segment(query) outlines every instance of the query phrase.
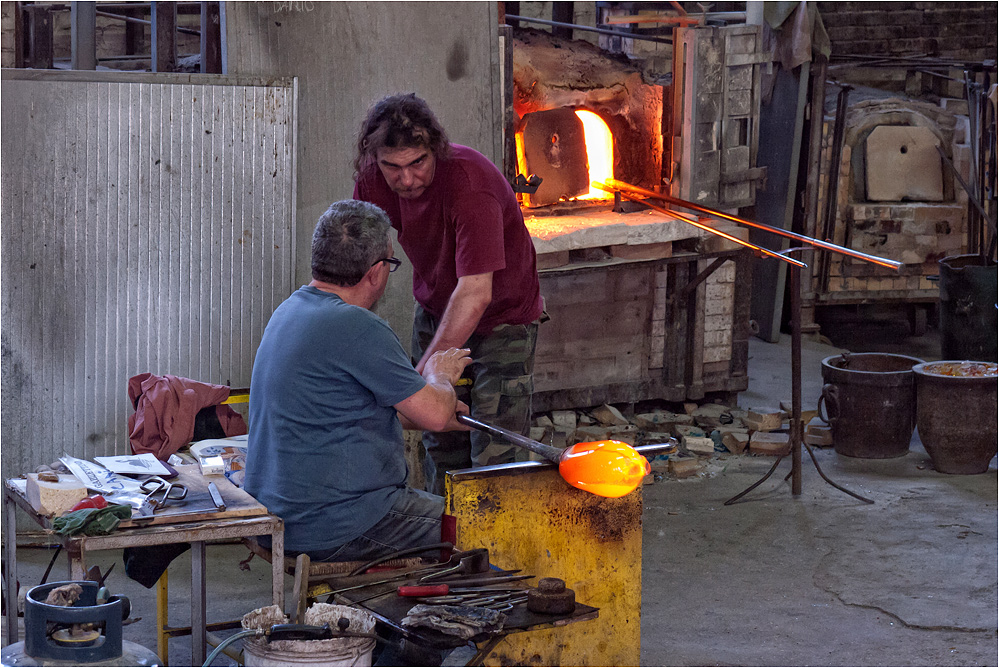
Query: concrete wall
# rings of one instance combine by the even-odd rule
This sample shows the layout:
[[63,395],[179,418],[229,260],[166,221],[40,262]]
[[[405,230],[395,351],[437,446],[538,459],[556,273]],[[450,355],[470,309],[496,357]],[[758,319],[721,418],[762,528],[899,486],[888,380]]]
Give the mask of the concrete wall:
[[[333,201],[351,196],[353,186],[353,162],[357,128],[370,105],[387,94],[414,92],[428,101],[454,141],[477,149],[501,165],[501,116],[496,3],[488,2],[265,2],[223,2],[227,73],[299,77],[298,202],[296,275],[299,285],[310,281],[310,244],[315,222]],[[411,269],[407,264],[393,275],[377,312],[392,325],[408,351],[412,316]]]

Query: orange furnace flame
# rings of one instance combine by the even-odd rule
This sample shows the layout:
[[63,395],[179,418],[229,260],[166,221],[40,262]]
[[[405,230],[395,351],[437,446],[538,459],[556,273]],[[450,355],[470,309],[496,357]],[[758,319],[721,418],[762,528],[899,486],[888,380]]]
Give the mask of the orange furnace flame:
[[602,497],[617,498],[628,494],[641,484],[645,476],[651,473],[651,467],[647,459],[626,443],[614,439],[594,442],[578,443],[569,447],[563,452],[559,465],[559,473],[566,482],[575,487]]
[[[591,199],[613,199],[613,194],[592,186],[594,181],[601,182],[614,178],[613,169],[614,148],[611,130],[600,116],[593,112],[585,110],[576,110],[575,114],[583,124],[585,146],[587,154],[589,181],[591,185],[588,193],[577,196],[576,200]],[[519,173],[529,176],[523,138],[523,130],[515,133],[515,140],[518,168]]]

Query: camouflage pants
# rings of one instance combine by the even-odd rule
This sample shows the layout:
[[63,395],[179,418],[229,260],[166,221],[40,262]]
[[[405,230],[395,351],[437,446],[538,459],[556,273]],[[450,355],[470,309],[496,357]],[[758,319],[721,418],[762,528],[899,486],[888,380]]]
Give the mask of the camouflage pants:
[[[471,415],[484,422],[526,435],[529,429],[533,388],[533,369],[538,327],[537,322],[526,325],[500,325],[487,335],[473,334],[463,347],[470,348],[473,363],[468,366],[456,389],[458,399],[469,405]],[[426,452],[424,467],[426,491],[443,496],[445,471],[526,460],[528,452],[484,432],[475,430],[471,432],[424,433],[423,442]],[[417,304],[413,330],[412,351],[415,360],[419,360],[436,332],[439,321]]]

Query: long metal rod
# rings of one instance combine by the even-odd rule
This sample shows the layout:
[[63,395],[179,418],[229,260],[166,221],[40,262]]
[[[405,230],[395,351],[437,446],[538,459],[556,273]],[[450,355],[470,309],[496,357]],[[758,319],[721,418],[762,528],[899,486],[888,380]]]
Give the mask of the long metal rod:
[[792,463],[792,495],[799,496],[802,492],[802,468],[801,445],[803,438],[803,428],[801,416],[801,341],[802,337],[801,322],[801,283],[800,270],[795,268],[790,271],[791,286],[790,291],[790,302],[792,334],[791,344],[792,404],[790,435]]
[[[152,26],[152,21],[135,17],[120,15],[105,11],[98,10],[95,15],[125,22],[148,26]],[[196,35],[200,36],[201,32],[184,26],[178,26],[177,31],[182,33]]]
[[[651,209],[682,221],[701,229],[767,256],[782,260],[796,267],[807,267],[804,263],[793,258],[783,255],[743,240],[699,222],[693,217],[652,204],[624,190],[618,190],[621,196],[631,201],[642,204]],[[614,188],[609,187],[605,184],[598,182],[592,182],[593,185],[601,189],[613,192]],[[616,184],[621,182],[612,181]]]
[[546,25],[556,27],[562,27],[620,37],[661,43],[672,44],[673,40],[671,39],[642,35],[607,29],[597,28],[583,25],[559,22],[510,14],[504,16],[515,21],[521,21]]
[[[666,202],[702,213],[766,231],[789,238],[798,240],[808,244],[896,270],[900,269],[903,263],[888,259],[870,255],[831,243],[782,229],[748,220],[661,193],[655,192],[613,179],[608,179],[607,184],[611,188],[603,188],[608,190],[612,189],[625,190],[648,197],[660,199]],[[805,266],[802,262],[798,266]]]
[[483,422],[464,414],[457,414],[458,422],[505,439],[514,445],[524,448],[541,456],[556,464],[560,462],[563,450],[534,440],[506,429]]

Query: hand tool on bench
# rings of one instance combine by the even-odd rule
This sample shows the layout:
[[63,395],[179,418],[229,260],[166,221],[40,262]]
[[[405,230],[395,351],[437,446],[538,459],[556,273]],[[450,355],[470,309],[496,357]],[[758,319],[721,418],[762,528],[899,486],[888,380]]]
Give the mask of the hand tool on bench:
[[465,575],[478,574],[488,572],[490,568],[488,552],[487,548],[478,548],[458,553],[452,557],[450,562],[445,568],[433,572],[420,578],[418,583],[423,584],[429,581],[447,577],[454,574]]
[[423,585],[405,585],[397,587],[397,594],[402,597],[413,597],[436,596],[448,595],[450,593],[458,594],[479,593],[483,594],[490,593],[498,593],[514,591],[523,591],[523,588],[507,587],[492,587],[488,586],[470,587],[451,587],[449,584],[443,584]]
[[188,489],[184,484],[170,482],[158,476],[154,476],[144,481],[140,486],[140,490],[147,494],[138,510],[140,517],[151,518],[155,512],[163,508],[170,500],[181,500],[187,497]]
[[364,573],[369,569],[390,560],[414,554],[418,554],[423,552],[439,550],[452,550],[454,546],[448,541],[439,543],[400,550],[391,553],[367,563],[355,569],[349,573],[349,576],[355,576]]
[[560,476],[570,485],[599,496],[617,498],[626,495],[635,489],[652,470],[649,461],[629,445],[620,441],[608,440],[575,444],[563,450],[534,440],[506,429],[489,424],[463,414],[457,414],[457,422],[505,439],[514,445],[524,448],[558,464]]
[[[353,590],[386,584],[425,574],[429,571],[437,571],[461,565],[462,559],[471,556],[466,552],[456,552],[447,563],[428,568],[421,568],[407,571],[395,576],[375,581],[344,587],[327,592],[317,593],[316,596],[327,594],[334,595]],[[486,550],[484,571],[478,571],[483,572],[488,571],[489,567],[488,560],[488,551]],[[481,567],[481,557],[479,557],[480,561],[476,562],[476,567]],[[470,560],[469,564],[472,565]]]

